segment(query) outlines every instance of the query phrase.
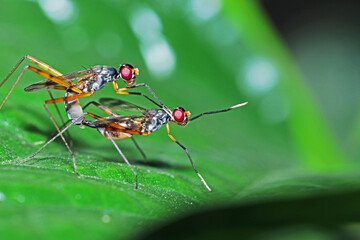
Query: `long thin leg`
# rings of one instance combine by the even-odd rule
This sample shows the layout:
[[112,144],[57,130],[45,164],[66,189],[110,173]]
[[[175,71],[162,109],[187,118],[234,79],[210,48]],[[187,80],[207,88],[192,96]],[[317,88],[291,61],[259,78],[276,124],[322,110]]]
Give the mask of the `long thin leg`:
[[105,133],[110,140],[113,144],[126,163],[134,174],[135,176],[136,182],[135,189],[138,189],[138,179],[137,174],[130,163],[129,162],[118,146],[113,139],[109,133],[105,130]]
[[72,95],[71,96],[58,98],[45,101],[46,104],[61,102],[73,100],[85,97],[90,96],[94,94],[94,92],[90,92],[88,93],[83,93]]
[[[99,108],[109,115],[113,116],[117,116],[117,114],[113,112],[108,108],[96,102],[92,101],[88,103],[83,107],[83,111],[84,110],[91,104],[92,104]],[[131,139],[136,147],[138,149],[142,156],[145,162],[146,161],[147,161],[146,155],[137,143],[134,138],[135,137],[131,137]]]
[[[84,93],[79,89],[65,82],[59,78],[52,75],[44,71],[37,68],[35,68],[31,66],[25,66],[24,68],[19,75],[17,79],[4,99],[0,106],[0,111],[1,109],[16,86],[26,70],[28,69],[40,75],[41,76],[46,78],[58,84],[67,88],[68,89],[70,89],[75,92],[80,94]],[[0,87],[8,78],[12,73],[13,71],[4,79],[5,80],[1,83]]]
[[[73,124],[74,125],[77,120],[80,120],[84,115],[84,114],[81,116],[73,122],[72,122],[67,126],[60,132],[46,143],[38,150],[31,156],[18,162],[14,163],[15,164],[19,164],[27,161],[32,159],[33,158],[48,145],[70,128]],[[79,176],[80,176],[77,171],[77,169],[75,169],[75,173]]]
[[83,108],[84,111],[88,106],[92,104],[94,105],[106,113],[111,116],[117,116],[119,115],[113,112],[108,108],[94,101],[90,101],[92,102],[87,103]]
[[[62,116],[61,115],[60,111],[56,103],[54,103],[56,110],[60,118],[62,124],[60,128],[60,129],[67,125],[68,121],[65,123]],[[25,142],[24,143],[24,144],[33,145],[43,144],[47,142],[48,140],[52,138],[53,134],[50,135],[52,136],[43,141],[39,141],[34,143],[29,144]],[[71,148],[73,146],[73,142],[71,136],[69,132],[65,132],[67,133],[67,136],[70,140],[70,144]],[[54,98],[49,88],[47,88],[48,92],[49,95],[51,99],[55,99]],[[62,90],[66,90],[66,89],[67,88],[60,86],[61,88]],[[54,86],[57,87],[59,87],[58,86]],[[57,89],[59,88],[55,88]],[[58,132],[57,130],[56,132]],[[63,89],[62,88],[65,88]]]
[[[120,125],[115,122],[106,122],[107,120],[106,118],[97,116],[97,115],[90,113],[86,113],[86,115],[99,121],[94,122],[90,121],[85,121],[84,124],[85,125],[89,127],[95,128],[104,127],[109,128],[115,131],[123,132],[124,133],[128,133],[134,135],[139,135],[148,136],[149,134],[150,133],[128,129],[125,127]],[[97,124],[96,122],[102,122],[105,124]]]
[[[26,66],[22,71],[15,82],[0,106],[0,110],[5,103],[15,87],[24,73],[26,69],[28,69],[44,77],[57,83],[62,85],[62,87],[70,88],[70,89],[74,88],[73,91],[77,90],[81,93],[83,92],[82,91],[72,86],[58,78],[53,76],[50,74],[39,69],[30,66]],[[4,83],[17,68],[25,58],[26,58],[33,62],[44,69],[52,73],[57,76],[61,76],[61,73],[57,71],[48,65],[39,61],[35,59],[30,56],[24,56],[18,63],[10,73],[4,80],[1,84],[0,86]],[[54,119],[49,111],[45,105],[44,106],[57,130],[58,130],[59,133],[60,131]],[[61,135],[62,138],[65,144],[69,150],[73,157],[73,159],[75,159],[73,154],[65,140],[63,136]],[[55,103],[55,106],[62,122],[64,125],[64,122],[61,116],[60,112],[58,108]],[[51,93],[48,88],[48,92],[52,100],[54,100]],[[75,171],[76,169],[76,163],[75,165]]]
[[83,91],[73,86],[59,78],[52,75],[40,69],[31,66],[27,66],[24,68],[27,68],[32,71],[47,79],[52,81],[60,85],[68,88],[75,92],[80,94],[84,92]]
[[62,74],[53,68],[46,64],[28,55],[23,57],[19,60],[19,61],[14,67],[12,70],[2,82],[1,81],[0,87],[2,86],[13,73],[25,59],[27,59],[39,66],[45,70],[49,71],[51,73],[56,76],[61,76]]
[[[106,124],[109,124],[106,126],[112,128],[115,130],[126,133],[141,135],[149,135],[146,133],[142,133],[140,132],[127,129],[123,126],[120,125],[115,122],[111,122]],[[83,109],[87,108],[90,104],[92,104],[96,106],[102,110],[109,115],[114,116],[118,116],[117,114],[113,112],[108,108],[107,108],[104,106],[93,101],[85,105]],[[86,113],[86,115],[99,121],[106,121],[106,118],[98,116],[94,114],[90,113]],[[95,128],[97,127],[90,124],[89,125],[90,121],[84,124],[90,127],[95,127]]]
[[[46,140],[40,141],[33,143],[22,142],[23,144],[28,145],[37,145],[46,143],[48,141],[55,136],[58,132],[57,130],[53,132]],[[63,129],[68,124],[72,121],[70,120],[67,121],[62,125],[58,128],[60,129]],[[72,147],[71,145],[70,143],[70,147]]]
[[80,176],[77,170],[77,168],[75,156],[73,152],[61,132],[62,132],[57,125],[51,113],[46,105],[46,103],[44,103],[45,110],[46,110],[52,122],[59,134],[72,157],[74,166],[75,173],[79,176]]
[[51,73],[56,76],[61,76],[62,74],[47,64],[32,57],[28,55],[23,58],[26,58],[40,67],[45,70]]
[[[58,114],[59,117],[62,124],[63,127],[65,124],[64,120],[61,114],[57,104],[55,102],[54,105]],[[68,130],[66,133],[68,138],[70,141],[70,145],[72,148],[73,144],[73,141],[69,132]],[[49,88],[47,89],[49,94],[49,95],[51,99],[55,99],[54,98]]]
[[[48,71],[56,76],[61,76],[62,74],[53,68],[46,64],[28,55],[26,56],[24,56],[17,64],[11,72],[4,80],[0,86],[6,81],[9,77],[17,68],[21,63],[23,60],[27,59],[44,69]],[[64,125],[64,121],[60,113],[58,106],[55,103],[55,107],[57,111],[63,125]],[[48,92],[51,99],[53,99],[53,98],[52,94],[48,88]],[[71,140],[70,134],[68,132],[68,136]],[[62,86],[62,89],[66,88]],[[14,85],[15,85],[18,83],[16,82]],[[12,88],[11,92],[13,90]]]
[[135,136],[131,137],[131,139],[136,147],[138,149],[142,156],[145,162],[147,161],[147,158],[145,154],[136,141],[135,141],[134,137]]
[[[73,122],[71,120],[67,120],[64,124],[59,127],[60,129],[64,129],[62,128],[66,127],[66,125],[70,123],[71,122]],[[52,133],[50,137],[43,142],[46,142],[58,133],[58,131],[54,131],[56,132]]]
[[139,83],[141,84],[137,84],[131,87],[132,88],[140,87],[145,86],[154,98],[159,102],[161,106],[165,106],[153,91],[150,87],[151,86],[149,86],[145,83]]
[[[56,76],[62,76],[62,74],[50,66],[28,55],[29,56],[25,56],[25,57],[42,68],[48,71]],[[60,113],[60,111],[56,103],[54,104],[57,112],[63,125],[65,125],[63,118]],[[55,99],[54,98],[49,88],[47,88],[49,95],[51,99]],[[61,87],[60,89],[65,90],[66,90],[66,87],[62,86]],[[67,134],[69,138],[72,141],[71,137],[68,131]],[[55,87],[59,87],[54,85],[54,89],[56,89]],[[60,88],[56,88],[58,89]]]
[[[3,106],[12,92],[15,87],[19,81],[23,74],[27,68],[26,66],[21,72],[18,77],[14,84],[13,85],[8,93],[5,97],[3,101],[0,106],[0,110],[1,110]],[[3,84],[13,72],[18,66],[16,66],[13,70],[4,80],[0,85],[0,88]],[[19,64],[22,62],[17,63]]]
[[186,153],[190,161],[193,168],[197,174],[200,178],[203,183],[208,190],[211,191],[211,189],[207,184],[203,177],[200,174],[196,168],[190,155],[186,147],[185,147],[180,143],[170,134],[170,130],[169,123],[166,124],[167,132],[168,136],[175,142],[184,150],[185,150]]
[[[165,106],[164,105],[151,89],[148,85],[144,83],[135,85],[131,87],[122,88],[118,88],[116,81],[113,81],[113,87],[117,94],[137,95],[140,95],[144,97],[156,105],[161,108]],[[152,99],[146,95],[140,92],[127,92],[125,91],[133,88],[140,87],[142,86],[146,86],[150,92],[155,98],[159,103],[156,102]]]
[[4,77],[6,78],[1,82],[0,87],[4,84],[13,73],[19,66],[24,60],[26,57],[26,56],[22,58],[21,58],[19,62],[15,65],[11,71],[7,76],[8,77]]

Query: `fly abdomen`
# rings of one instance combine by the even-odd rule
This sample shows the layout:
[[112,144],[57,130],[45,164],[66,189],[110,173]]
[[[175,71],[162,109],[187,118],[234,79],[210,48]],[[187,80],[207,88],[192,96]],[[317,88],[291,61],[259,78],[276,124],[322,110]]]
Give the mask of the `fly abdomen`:
[[114,140],[123,140],[132,137],[132,134],[127,133],[119,131],[110,127],[100,127],[96,129],[99,130],[97,131],[105,137],[105,138],[109,139],[109,138],[106,133],[107,132],[113,139]]
[[[80,104],[78,99],[73,99],[75,100],[64,101],[65,108],[68,118],[77,125],[83,125],[84,117],[80,118],[83,114],[83,110]],[[65,97],[75,95],[77,94],[71,91],[67,91],[65,95]],[[76,120],[78,121],[75,121]]]

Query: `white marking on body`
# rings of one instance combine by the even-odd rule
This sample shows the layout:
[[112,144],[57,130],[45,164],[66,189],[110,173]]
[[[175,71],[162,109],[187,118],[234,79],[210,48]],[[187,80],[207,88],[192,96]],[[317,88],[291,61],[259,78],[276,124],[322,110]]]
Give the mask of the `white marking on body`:
[[249,102],[243,102],[245,103],[238,104],[231,107],[229,108],[232,109],[237,108],[243,106],[247,104]]

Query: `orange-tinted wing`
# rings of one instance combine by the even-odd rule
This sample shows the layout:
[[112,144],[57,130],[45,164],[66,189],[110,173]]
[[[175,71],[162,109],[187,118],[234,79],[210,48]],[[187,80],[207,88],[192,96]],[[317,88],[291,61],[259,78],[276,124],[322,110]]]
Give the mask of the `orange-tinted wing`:
[[113,116],[105,118],[101,118],[101,120],[93,121],[87,121],[85,125],[99,129],[105,129],[112,132],[119,132],[128,133],[134,135],[149,135],[148,133],[144,132],[142,132],[142,123],[141,119],[144,117],[141,115],[137,116],[121,116],[113,117]]
[[[115,123],[119,124],[132,120],[138,120],[143,118],[145,116],[141,115],[129,115],[127,116],[112,116],[108,117],[103,120],[91,121],[91,124],[88,125],[91,125],[93,127],[103,127],[107,126],[111,123]],[[123,128],[125,127],[120,127]]]
[[[82,70],[57,77],[65,82],[69,83],[77,79],[83,79],[90,78],[91,74],[91,73],[88,69],[84,69],[86,70]],[[24,89],[25,91],[29,92],[38,90],[49,87],[54,86],[58,86],[60,85],[48,79],[46,79],[30,85]]]

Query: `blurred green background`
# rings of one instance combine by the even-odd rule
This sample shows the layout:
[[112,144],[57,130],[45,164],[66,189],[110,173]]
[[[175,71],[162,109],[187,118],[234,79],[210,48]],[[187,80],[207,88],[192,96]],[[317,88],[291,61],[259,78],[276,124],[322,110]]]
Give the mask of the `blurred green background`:
[[[358,80],[360,55],[358,42],[359,4],[355,1],[302,1],[204,0],[104,1],[46,0],[19,1],[0,0],[0,75],[3,79],[22,56],[30,55],[49,64],[64,74],[101,64],[117,67],[122,63],[129,63],[141,69],[137,83],[147,82],[166,105],[172,108],[180,105],[194,114],[226,108],[245,101],[249,102],[248,106],[225,113],[201,118],[185,127],[171,126],[172,134],[187,147],[198,169],[213,190],[209,193],[193,171],[185,153],[167,137],[165,128],[150,136],[136,138],[148,156],[148,162],[144,162],[130,140],[117,142],[139,174],[140,190],[134,191],[134,177],[111,144],[93,129],[72,127],[70,131],[81,177],[77,178],[73,171],[70,155],[61,141],[53,142],[35,158],[23,165],[9,165],[31,155],[41,146],[30,144],[44,140],[55,131],[42,105],[48,98],[46,90],[30,93],[23,92],[23,88],[42,78],[27,71],[0,113],[0,158],[2,163],[0,171],[0,235],[2,239],[68,239],[157,239],[161,238],[196,239],[240,238],[245,239],[360,239],[360,180],[359,147],[360,136]],[[154,107],[141,97],[116,95],[110,85],[90,98],[81,99],[82,104],[104,97],[118,98],[147,107]],[[21,69],[0,89],[2,100]],[[63,96],[63,92],[54,92],[57,97]],[[92,112],[102,114],[95,109],[88,109]]]

